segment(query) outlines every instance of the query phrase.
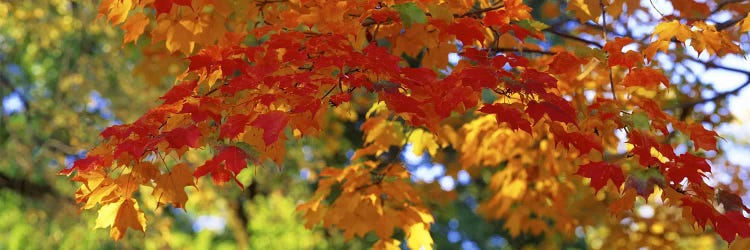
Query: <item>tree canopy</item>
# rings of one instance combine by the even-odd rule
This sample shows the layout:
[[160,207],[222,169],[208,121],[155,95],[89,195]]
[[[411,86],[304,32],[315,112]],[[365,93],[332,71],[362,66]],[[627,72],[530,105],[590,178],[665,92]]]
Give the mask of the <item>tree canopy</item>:
[[[95,227],[108,228],[111,237],[119,241],[129,230],[146,232],[155,214],[190,209],[190,201],[211,184],[231,183],[244,193],[266,193],[257,203],[292,204],[273,194],[292,192],[296,185],[313,188],[296,208],[308,228],[339,233],[348,241],[357,239],[374,248],[426,248],[448,243],[433,235],[443,231],[455,232],[453,219],[464,215],[477,222],[471,235],[500,234],[513,248],[526,245],[557,246],[583,244],[591,247],[678,246],[682,240],[714,234],[741,249],[750,235],[750,221],[741,197],[745,192],[743,171],[723,156],[716,127],[733,119],[725,100],[750,84],[750,72],[744,67],[722,64],[724,58],[744,57],[750,28],[750,3],[741,1],[699,2],[684,0],[658,5],[651,2],[613,0],[556,2],[538,1],[359,1],[103,0],[96,14],[124,31],[122,43],[122,55],[94,56],[101,51],[77,52],[99,58],[116,73],[68,72],[66,67],[88,57],[69,57],[75,46],[47,50],[44,43],[31,50],[66,59],[60,64],[45,63],[29,77],[55,77],[54,86],[35,88],[37,98],[25,105],[58,105],[55,100],[69,100],[71,119],[48,122],[39,110],[8,118],[5,140],[45,142],[40,149],[20,148],[29,152],[61,150],[77,159],[59,172],[80,183],[73,196],[82,209],[97,209]],[[65,93],[85,91],[84,81],[96,81],[107,86],[122,120],[107,121],[103,110],[90,109],[91,117]],[[725,92],[698,77],[713,69],[746,76],[745,82]],[[71,28],[89,31],[84,24],[62,20],[62,30],[48,35],[73,44],[86,44]],[[88,119],[104,128],[94,146],[90,130],[55,130],[55,126]],[[144,77],[109,83],[107,74],[131,74],[136,71]],[[233,236],[242,247],[262,244],[238,233]],[[39,163],[12,161],[22,169],[49,162],[49,158],[33,157]],[[253,225],[243,212],[227,222]],[[143,88],[159,88],[166,78],[175,82],[160,91],[140,92]],[[51,126],[22,136],[20,127]],[[443,171],[424,179],[425,162],[432,164],[428,171]],[[728,181],[717,181],[716,172],[731,176]],[[31,53],[20,61],[37,65]],[[15,40],[34,39],[16,31]],[[120,92],[133,96],[132,100],[115,98]],[[228,207],[242,207],[244,202],[229,202]],[[303,181],[290,181],[300,170]],[[61,108],[34,109],[57,113]],[[148,109],[128,110],[131,104]],[[77,9],[74,3],[60,10]]]

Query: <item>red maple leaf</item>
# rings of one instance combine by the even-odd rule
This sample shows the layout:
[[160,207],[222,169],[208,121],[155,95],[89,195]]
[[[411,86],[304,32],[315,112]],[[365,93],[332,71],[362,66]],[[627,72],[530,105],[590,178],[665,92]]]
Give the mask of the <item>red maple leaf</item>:
[[478,91],[484,88],[494,89],[499,83],[495,76],[494,72],[488,68],[484,67],[469,67],[471,68],[466,68],[461,71],[460,77],[465,84],[472,87],[473,89]]
[[669,86],[669,81],[664,74],[654,69],[648,68],[637,68],[631,70],[625,77],[622,82],[624,86],[629,87],[633,86],[642,87],[648,89],[656,89],[660,83],[664,84],[665,88]]
[[622,50],[623,47],[633,42],[633,39],[628,37],[619,37],[614,40],[608,42],[602,49],[608,53],[608,66],[612,67],[618,65],[623,66],[627,68],[631,68],[635,66],[638,62],[643,62],[643,59],[639,52],[629,51],[627,53],[623,53]]
[[528,69],[523,72],[521,76],[523,80],[523,87],[526,91],[530,93],[543,94],[547,97],[557,97],[554,95],[546,94],[545,88],[557,88],[557,81],[554,77],[547,73],[537,71],[533,69]]
[[174,4],[186,6],[190,6],[191,4],[191,0],[155,0],[154,4],[153,2],[154,7],[157,11],[157,16],[160,14],[164,13],[168,13],[171,11],[173,3]]
[[615,186],[619,188],[623,183],[625,178],[624,177],[622,170],[619,166],[605,162],[594,162],[583,165],[581,165],[576,173],[578,175],[592,179],[590,185],[598,192],[601,188],[607,184],[608,180],[611,180]]
[[712,206],[703,201],[697,200],[688,196],[686,196],[681,199],[683,208],[686,207],[690,209],[692,215],[695,220],[701,227],[705,228],[706,223],[709,221],[716,221],[716,217],[718,214]]
[[424,111],[420,108],[421,104],[416,100],[411,97],[398,92],[393,93],[384,93],[381,95],[383,100],[385,101],[388,107],[396,112],[401,113],[412,113],[424,118]]
[[187,103],[183,105],[179,113],[186,113],[191,114],[193,121],[197,123],[204,121],[209,117],[216,122],[221,121],[221,114],[220,110],[221,102],[218,98],[206,97],[201,98],[199,103]]
[[458,40],[459,40],[466,46],[472,45],[474,41],[478,41],[482,42],[485,39],[482,26],[480,24],[476,19],[467,17],[456,19],[456,21],[448,26],[447,31],[450,34],[454,34]]
[[553,95],[549,95],[544,98],[548,101],[542,102],[532,101],[527,104],[526,112],[531,117],[536,120],[541,119],[546,113],[552,121],[558,121],[566,123],[575,123],[576,119],[575,111],[571,105],[565,100],[560,97]]
[[244,189],[244,186],[236,179],[236,175],[240,173],[243,169],[247,167],[247,163],[248,155],[240,148],[232,146],[227,146],[220,153],[216,155],[211,159],[207,161],[196,169],[193,175],[198,178],[210,173],[215,184],[222,185],[232,177],[234,177],[239,186]]
[[670,146],[666,145],[659,144],[654,138],[648,135],[642,133],[635,129],[632,129],[628,134],[628,142],[634,146],[631,152],[639,157],[639,163],[643,166],[655,166],[661,164],[660,160],[651,155],[651,148],[656,148],[661,154],[670,159],[675,159],[676,156]]
[[341,92],[330,97],[330,99],[331,103],[335,106],[338,106],[345,102],[346,102],[350,101],[352,96],[351,93],[347,92]]
[[507,123],[510,128],[514,129],[520,129],[525,131],[531,134],[532,132],[530,122],[524,118],[524,116],[522,112],[508,104],[501,104],[497,103],[499,104],[485,105],[478,111],[490,114],[495,114],[498,123]]
[[551,123],[550,130],[555,135],[555,139],[560,142],[568,145],[572,145],[578,149],[582,154],[588,154],[592,149],[596,149],[603,152],[603,147],[600,141],[596,140],[596,137],[590,134],[586,134],[579,132],[568,132],[564,130],[562,126],[556,123]]
[[194,90],[197,86],[197,81],[190,81],[188,82],[184,82],[176,85],[171,88],[165,95],[159,98],[164,100],[164,104],[170,104],[182,100],[186,97],[193,95]]
[[117,144],[113,154],[115,159],[119,159],[122,154],[125,153],[129,154],[132,158],[138,158],[143,155],[147,147],[146,143],[143,139],[139,138],[140,139],[128,139]]
[[228,117],[226,121],[221,125],[219,137],[222,138],[227,138],[231,139],[235,137],[244,131],[245,126],[249,124],[250,115],[239,114]]
[[568,52],[560,52],[553,57],[553,61],[549,65],[548,72],[555,74],[576,73],[580,73],[580,66],[584,61],[580,59],[574,55]]
[[490,11],[486,13],[482,21],[486,25],[491,26],[489,25],[502,26],[500,27],[505,26],[509,24],[510,22],[510,18],[507,12],[506,11],[501,9],[501,10]]
[[260,128],[264,129],[263,135],[263,139],[267,146],[272,144],[278,140],[280,134],[286,126],[290,118],[285,112],[277,111],[270,111],[270,112],[260,115],[251,123],[251,125]]
[[178,149],[187,146],[193,148],[197,147],[199,144],[199,140],[201,136],[201,132],[199,128],[194,125],[193,126],[176,128],[170,131],[164,133],[165,140],[169,143],[171,148]]
[[717,150],[716,146],[718,134],[714,131],[705,129],[701,124],[690,124],[688,128],[691,140],[694,142],[696,149],[713,150]]
[[747,218],[743,216],[742,212],[738,211],[729,211],[724,214],[717,216],[714,221],[714,228],[717,232],[723,239],[729,243],[735,240],[736,236],[738,235],[743,238],[750,237],[750,222]]
[[104,161],[102,157],[98,156],[87,156],[87,157],[80,159],[75,160],[72,167],[61,170],[58,174],[63,175],[68,175],[75,170],[82,171],[88,171],[93,170],[99,167],[103,166]]
[[692,183],[703,183],[703,177],[705,177],[705,173],[711,173],[711,168],[706,159],[687,153],[677,156],[676,161],[666,163],[663,166],[664,170],[671,181],[678,183],[687,178]]

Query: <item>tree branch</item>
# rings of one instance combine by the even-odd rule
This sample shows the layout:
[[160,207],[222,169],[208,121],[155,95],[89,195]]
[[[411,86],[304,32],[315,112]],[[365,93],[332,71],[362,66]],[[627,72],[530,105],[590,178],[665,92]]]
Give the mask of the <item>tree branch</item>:
[[685,59],[688,60],[703,64],[707,69],[712,68],[720,69],[733,72],[745,74],[747,78],[745,82],[736,88],[725,92],[719,92],[716,96],[709,98],[702,99],[691,102],[678,106],[680,108],[684,110],[692,110],[696,105],[705,103],[710,102],[714,102],[725,99],[730,95],[736,95],[743,89],[750,85],[750,71],[719,65],[715,63],[710,61],[706,62],[693,58],[689,58]]
[[565,38],[573,40],[584,43],[588,45],[592,45],[598,48],[603,48],[603,45],[602,45],[597,42],[589,40],[572,35],[564,33],[561,32],[552,28],[547,28],[549,29],[544,29],[543,32],[551,33],[552,34]]
[[523,49],[513,48],[503,47],[499,47],[497,48],[493,48],[492,51],[497,52],[510,52],[525,53],[529,53],[547,55],[553,55],[557,54],[557,53],[549,51],[538,50],[532,49]]
[[504,7],[504,3],[503,3],[498,4],[498,5],[480,9],[473,10],[458,16],[456,17],[473,17],[483,13],[499,9]]
[[35,183],[29,180],[11,177],[0,172],[0,189],[8,189],[13,191],[21,195],[26,197],[30,197],[40,199],[47,195],[62,200],[66,201],[72,204],[75,203],[73,199],[69,197],[65,197],[61,195],[52,187],[47,184],[41,184]]

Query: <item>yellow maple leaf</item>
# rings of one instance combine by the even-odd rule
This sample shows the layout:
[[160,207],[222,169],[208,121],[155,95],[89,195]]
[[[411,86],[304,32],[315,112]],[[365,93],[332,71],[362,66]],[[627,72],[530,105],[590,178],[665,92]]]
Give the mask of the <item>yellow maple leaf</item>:
[[428,250],[433,249],[432,244],[433,246],[433,241],[430,234],[428,230],[429,226],[427,226],[423,223],[417,223],[410,226],[406,230],[408,246],[411,249],[419,249]]
[[750,31],[750,13],[748,13],[746,17],[741,21],[737,24],[740,28],[740,33],[744,33]]
[[126,199],[122,199],[117,202],[112,203],[102,206],[99,211],[98,217],[96,221],[95,228],[101,228],[112,227],[110,231],[110,236],[117,241],[123,237],[128,227],[145,233],[146,223],[145,216],[135,200],[131,198]]
[[378,250],[397,250],[402,249],[398,246],[400,245],[400,241],[395,239],[380,239],[373,245],[373,249]]
[[682,24],[677,20],[674,20],[669,22],[663,22],[657,25],[654,31],[654,35],[658,36],[658,40],[670,40],[673,38],[675,38],[681,42],[684,42],[693,35],[692,31],[686,25]]
[[184,205],[188,198],[184,188],[187,186],[196,186],[193,178],[191,169],[183,162],[172,167],[171,172],[160,175],[155,178],[155,186],[152,195],[157,198],[157,202],[160,204],[165,204],[172,203],[177,208],[184,208]]
[[146,15],[142,13],[136,13],[131,16],[123,25],[122,27],[125,32],[125,36],[124,39],[123,44],[133,41],[136,45],[139,37],[144,32],[145,28],[149,23],[150,21]]
[[130,10],[134,8],[133,0],[108,0],[102,2],[99,8],[99,15],[100,17],[106,14],[109,21],[114,25],[119,24],[123,22],[128,18],[128,14]]
[[434,156],[439,148],[439,146],[434,135],[422,129],[415,129],[408,138],[408,142],[413,145],[413,151],[415,155],[422,155],[426,149],[431,156]]
[[599,5],[599,1],[595,0],[572,0],[568,3],[567,10],[569,11],[573,11],[578,19],[584,22],[588,21],[592,21],[596,22],[597,18],[601,17],[601,10]]

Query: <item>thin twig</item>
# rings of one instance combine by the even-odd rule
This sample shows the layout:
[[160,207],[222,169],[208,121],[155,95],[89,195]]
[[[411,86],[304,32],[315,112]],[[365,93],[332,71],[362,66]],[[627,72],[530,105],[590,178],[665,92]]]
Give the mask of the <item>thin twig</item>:
[[[606,10],[604,4],[602,0],[599,0],[599,3],[602,14],[601,13],[602,23],[602,34],[605,41],[608,41],[606,28],[607,27],[606,18]],[[612,94],[613,95],[613,99],[617,104],[618,100],[613,79],[612,67],[608,67],[610,85]]]
[[560,31],[554,29],[548,28],[549,29],[544,29],[543,32],[551,33],[552,34],[565,38],[577,41],[590,45],[594,46],[598,48],[603,48],[603,45],[602,45],[597,42],[589,40],[572,35],[560,32]]
[[555,52],[539,50],[531,49],[523,49],[511,48],[503,47],[493,48],[493,52],[510,52],[525,53],[529,53],[547,55],[553,55],[557,54]]
[[503,3],[498,4],[498,5],[480,9],[470,11],[456,17],[461,17],[476,16],[483,13],[499,9],[504,7],[504,3]]

